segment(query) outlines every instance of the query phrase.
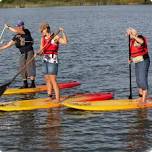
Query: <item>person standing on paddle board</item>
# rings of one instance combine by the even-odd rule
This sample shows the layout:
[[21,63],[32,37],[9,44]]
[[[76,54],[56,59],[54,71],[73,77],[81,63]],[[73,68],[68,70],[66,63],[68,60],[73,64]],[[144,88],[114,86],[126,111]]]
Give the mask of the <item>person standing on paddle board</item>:
[[131,28],[130,27],[127,31],[127,33],[130,37],[130,51],[131,61],[128,62],[134,62],[135,64],[135,68],[136,82],[139,89],[139,102],[144,103],[146,102],[146,98],[148,94],[148,72],[150,64],[150,58],[148,52],[147,42],[145,37],[141,35],[138,35],[138,33],[135,29]]
[[[14,45],[18,48],[21,54],[20,59],[20,69],[24,69],[21,71],[21,75],[23,80],[23,86],[19,88],[26,88],[31,87],[29,88],[34,88],[36,87],[35,84],[36,68],[34,58],[29,64],[25,65],[33,58],[34,53],[33,46],[33,39],[29,30],[24,27],[24,22],[20,20],[19,20],[16,26],[17,27],[11,27],[6,24],[5,23],[5,27],[16,34],[12,39],[11,41],[4,45],[0,47],[0,51],[1,50],[9,48]],[[28,86],[28,79],[32,80],[30,86]]]
[[61,35],[63,36],[59,36],[59,34],[57,34],[51,33],[51,31],[50,27],[48,23],[42,23],[40,27],[40,31],[42,35],[40,47],[40,54],[44,55],[43,56],[43,71],[45,75],[44,77],[47,85],[47,90],[48,96],[51,100],[52,96],[52,88],[53,88],[55,92],[56,100],[58,103],[60,100],[60,92],[59,87],[57,82],[58,64],[58,54],[59,44],[61,44],[65,45],[68,43],[68,39],[65,33],[63,28],[59,28],[59,30],[62,34]]

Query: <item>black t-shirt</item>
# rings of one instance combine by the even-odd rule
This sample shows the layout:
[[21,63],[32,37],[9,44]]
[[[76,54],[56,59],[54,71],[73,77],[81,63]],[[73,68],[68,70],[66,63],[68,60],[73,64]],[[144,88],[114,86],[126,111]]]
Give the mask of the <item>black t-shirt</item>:
[[25,53],[29,51],[32,51],[33,49],[33,39],[29,30],[28,29],[24,29],[25,34],[16,34],[12,39],[15,43],[16,47],[20,50],[21,54]]

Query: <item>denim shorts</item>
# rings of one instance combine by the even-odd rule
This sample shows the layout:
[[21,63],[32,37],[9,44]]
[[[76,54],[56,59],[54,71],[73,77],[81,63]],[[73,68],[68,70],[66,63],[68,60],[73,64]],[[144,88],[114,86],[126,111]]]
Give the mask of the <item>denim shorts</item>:
[[141,62],[135,64],[135,71],[136,77],[136,81],[138,88],[140,88],[144,90],[147,90],[148,88],[148,72],[150,64],[150,58],[147,58]]
[[43,61],[43,71],[45,75],[57,75],[58,71],[58,64],[54,63],[50,63],[45,61]]

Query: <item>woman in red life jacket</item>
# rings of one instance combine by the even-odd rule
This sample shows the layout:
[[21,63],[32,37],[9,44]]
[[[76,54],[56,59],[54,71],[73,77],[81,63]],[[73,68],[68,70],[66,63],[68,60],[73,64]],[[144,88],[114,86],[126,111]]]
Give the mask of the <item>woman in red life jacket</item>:
[[130,41],[131,61],[135,63],[135,66],[136,82],[139,89],[139,102],[143,104],[146,102],[146,98],[148,94],[148,72],[150,64],[150,60],[148,52],[147,43],[146,38],[143,36],[138,34],[136,30],[132,28],[130,28],[127,30],[127,34],[130,35],[131,40]]
[[63,28],[59,28],[60,32],[61,32],[61,36],[51,33],[50,27],[48,23],[42,23],[40,27],[40,30],[42,34],[41,42],[40,46],[41,54],[43,54],[43,71],[45,75],[44,77],[46,82],[47,88],[48,97],[51,99],[52,97],[52,89],[54,89],[56,98],[56,102],[59,102],[60,100],[60,92],[59,87],[57,83],[57,79],[58,65],[58,53],[59,45],[61,44],[66,45],[68,42],[68,40]]

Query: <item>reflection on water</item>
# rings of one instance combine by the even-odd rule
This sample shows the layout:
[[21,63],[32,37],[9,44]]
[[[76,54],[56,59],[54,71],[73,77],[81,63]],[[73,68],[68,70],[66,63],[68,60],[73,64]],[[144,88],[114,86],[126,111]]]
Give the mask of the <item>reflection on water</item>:
[[45,129],[46,139],[46,143],[48,143],[48,148],[50,152],[54,152],[60,149],[61,149],[60,140],[60,135],[62,131],[61,124],[61,113],[60,109],[56,109],[55,111],[53,110],[48,110],[48,114],[47,123],[46,127],[48,128]]
[[151,139],[149,137],[149,133],[146,128],[149,128],[150,127],[150,123],[148,119],[148,110],[144,109],[146,110],[141,110],[137,111],[137,114],[136,119],[131,125],[129,128],[130,128],[128,135],[127,141],[128,145],[128,150],[131,151],[135,151],[142,152],[148,150],[146,149],[150,149],[149,145],[147,141],[151,142],[150,141]]
[[[33,111],[34,112],[28,111],[30,112],[9,113],[1,113],[0,118],[0,122],[2,123],[0,126],[1,135],[0,142],[1,147],[0,145],[1,150],[6,151],[12,150],[23,151],[23,149],[29,152],[32,148],[33,149],[37,151],[53,151],[53,152],[57,151],[61,149],[60,140],[60,134],[62,130],[61,125],[61,118],[60,116],[61,112],[58,108],[54,110],[50,110],[46,111],[42,114],[38,112],[37,113]],[[41,115],[41,121],[39,118]],[[43,146],[40,145],[43,143]]]

